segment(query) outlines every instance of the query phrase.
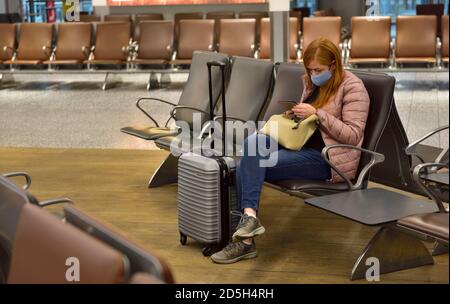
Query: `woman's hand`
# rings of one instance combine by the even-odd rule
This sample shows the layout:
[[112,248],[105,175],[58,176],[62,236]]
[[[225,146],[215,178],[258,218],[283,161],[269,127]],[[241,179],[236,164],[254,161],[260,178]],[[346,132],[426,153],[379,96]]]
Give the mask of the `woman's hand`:
[[316,109],[312,106],[309,104],[305,103],[301,103],[299,104],[298,104],[292,108],[292,111],[297,117],[302,118],[306,118],[314,114],[316,114]]

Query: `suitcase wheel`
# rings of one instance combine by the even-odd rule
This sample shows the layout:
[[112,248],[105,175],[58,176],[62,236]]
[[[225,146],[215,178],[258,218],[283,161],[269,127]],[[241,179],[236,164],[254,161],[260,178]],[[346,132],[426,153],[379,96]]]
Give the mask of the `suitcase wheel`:
[[211,256],[214,252],[213,248],[214,249],[212,246],[207,246],[203,248],[202,251],[203,256],[207,257]]
[[187,241],[187,236],[180,232],[180,241],[181,245],[184,245],[182,246],[186,245]]

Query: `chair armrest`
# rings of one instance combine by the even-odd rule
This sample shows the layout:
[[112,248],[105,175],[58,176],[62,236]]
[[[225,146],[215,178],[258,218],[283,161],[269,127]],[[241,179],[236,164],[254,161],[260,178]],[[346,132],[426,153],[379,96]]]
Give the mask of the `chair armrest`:
[[345,65],[347,65],[350,58],[351,46],[351,38],[349,38],[344,41],[344,61]]
[[171,58],[172,61],[177,59],[177,56],[178,54],[176,50],[175,49],[172,53]]
[[191,106],[178,105],[175,105],[173,109],[172,109],[170,113],[170,117],[175,117],[177,109],[189,109],[191,110],[200,112],[204,114],[208,115],[210,114],[205,111]]
[[176,106],[176,104],[170,102],[162,99],[145,97],[146,98],[139,98],[136,103],[136,107],[144,113],[149,119],[153,121],[154,124],[158,127],[159,127],[159,125],[155,119],[147,112],[140,106],[141,101],[149,100],[156,101],[163,103],[168,104],[172,106]]
[[3,52],[5,53],[9,52],[7,51],[10,50],[12,54],[13,55],[15,51],[16,50],[12,47],[8,46],[4,46],[2,49]]
[[88,59],[90,52],[90,48],[87,46],[82,46],[82,48],[81,49],[85,57],[85,59]]
[[396,57],[396,38],[391,38],[393,39],[390,42],[391,61],[391,66],[395,67]]
[[51,50],[52,51],[51,47],[47,46],[43,46],[42,49],[44,53],[48,56],[52,55],[51,54]]
[[[408,145],[405,149],[405,153],[408,155],[412,155],[417,156],[423,163],[423,159],[418,156],[416,149],[418,145],[419,144],[428,138],[440,132],[449,128],[449,125],[447,125],[438,128],[428,133],[421,138]],[[441,154],[435,162],[439,162],[439,160],[442,156],[442,152]]]
[[254,58],[256,59],[260,59],[260,49],[258,49],[254,51]]
[[420,164],[415,167],[413,171],[413,179],[426,194],[435,202],[438,207],[440,212],[446,212],[446,211],[445,207],[440,199],[427,187],[426,187],[421,175],[424,171],[428,171],[428,168],[449,168],[449,164],[437,163],[423,163],[425,164]]
[[15,177],[19,177],[20,176],[25,178],[25,182],[26,182],[22,187],[23,190],[27,190],[31,185],[32,180],[30,175],[24,172],[13,172],[9,173],[6,173],[1,175],[7,178]]
[[39,202],[39,207],[44,207],[57,204],[65,203],[74,204],[74,203],[71,199],[67,198],[56,198],[58,199],[47,200]]
[[[378,163],[382,163],[385,159],[384,155],[376,152],[361,148],[352,145],[342,144],[337,144],[324,147],[321,154],[324,159],[330,166],[339,176],[343,178],[348,187],[350,191],[362,189],[364,182],[365,177],[367,176],[371,168]],[[355,184],[354,184],[334,165],[330,161],[328,155],[328,151],[335,148],[344,148],[356,150],[366,153],[371,154],[371,159],[369,163],[362,169],[359,175]]]
[[[233,120],[240,121],[245,123],[247,122],[246,120],[231,116],[228,116],[227,114],[227,120]],[[217,115],[219,116],[215,116],[213,119],[213,121],[218,121],[216,120],[220,119],[224,117],[221,115]]]

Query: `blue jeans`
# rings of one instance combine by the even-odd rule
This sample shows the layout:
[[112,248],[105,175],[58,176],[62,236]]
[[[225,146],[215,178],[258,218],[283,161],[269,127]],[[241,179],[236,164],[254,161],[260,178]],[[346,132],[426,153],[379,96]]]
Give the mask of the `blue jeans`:
[[[259,209],[259,200],[261,191],[264,181],[270,182],[279,180],[290,179],[319,180],[327,180],[331,178],[331,168],[321,156],[320,151],[310,148],[304,148],[298,151],[288,150],[280,146],[269,137],[263,134],[252,134],[245,140],[243,150],[243,156],[237,166],[236,172],[237,178],[237,190],[239,195],[240,205],[241,209],[248,208]],[[266,160],[273,156],[278,156],[278,160],[274,166],[268,167],[261,166],[261,160]],[[255,145],[260,144],[256,150],[253,146],[250,150],[249,145]],[[256,152],[252,157],[249,152]],[[261,147],[261,144],[265,145],[265,147]],[[272,154],[277,152],[277,155]]]

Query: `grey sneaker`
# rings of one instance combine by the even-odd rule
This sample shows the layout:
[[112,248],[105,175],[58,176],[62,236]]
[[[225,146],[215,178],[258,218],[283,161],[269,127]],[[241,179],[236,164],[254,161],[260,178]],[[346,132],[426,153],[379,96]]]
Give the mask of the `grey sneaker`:
[[238,242],[236,243],[232,243],[228,244],[225,248],[218,252],[217,252],[211,256],[212,261],[216,263],[223,264],[229,264],[237,262],[244,259],[248,259],[255,258],[257,255],[256,247],[254,241],[250,246],[242,242]]
[[232,237],[233,242],[235,242],[246,239],[255,237],[256,236],[263,234],[265,232],[265,228],[263,227],[258,219],[252,216],[248,216],[248,215],[244,213],[241,217],[240,221],[237,227],[235,232]]

